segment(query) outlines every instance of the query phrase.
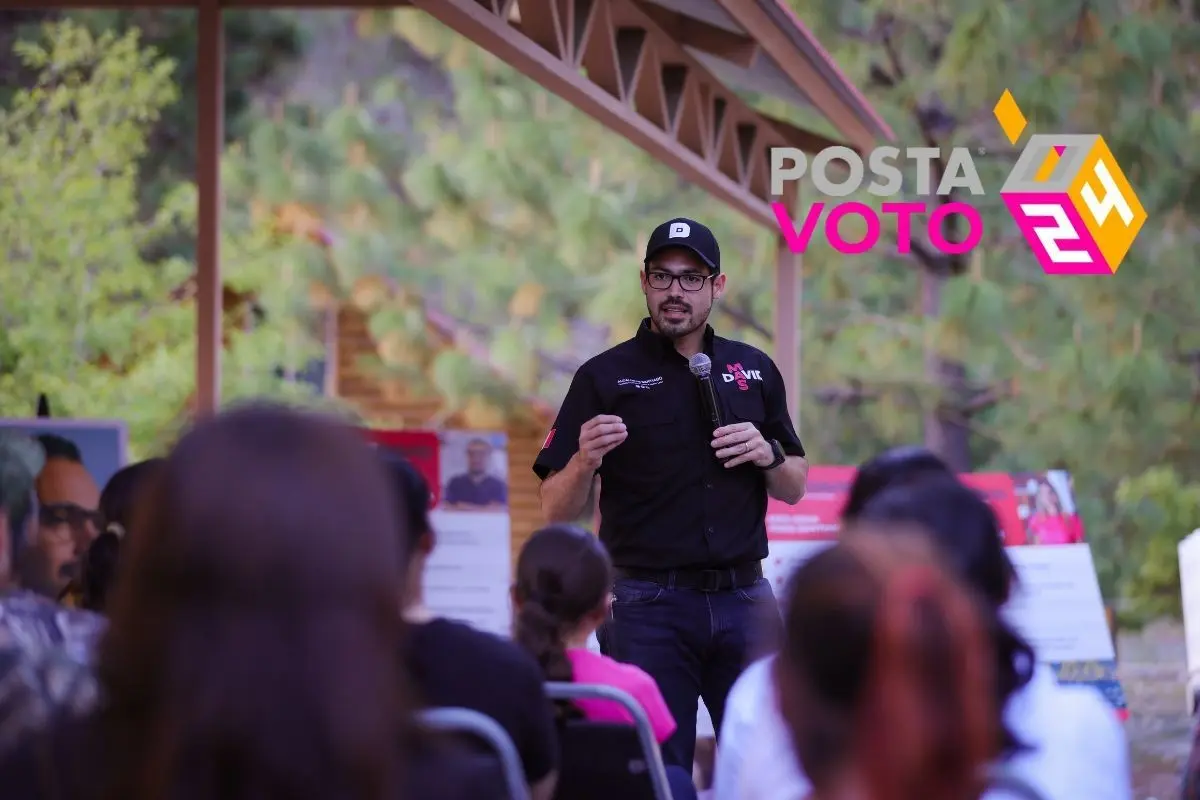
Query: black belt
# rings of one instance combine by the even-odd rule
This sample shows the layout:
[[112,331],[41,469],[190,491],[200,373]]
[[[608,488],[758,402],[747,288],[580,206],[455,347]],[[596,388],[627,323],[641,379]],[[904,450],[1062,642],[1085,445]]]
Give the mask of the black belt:
[[618,568],[616,571],[619,578],[648,581],[669,587],[695,590],[705,592],[715,592],[747,587],[752,585],[763,577],[761,562],[754,562],[729,568],[700,570],[653,570]]

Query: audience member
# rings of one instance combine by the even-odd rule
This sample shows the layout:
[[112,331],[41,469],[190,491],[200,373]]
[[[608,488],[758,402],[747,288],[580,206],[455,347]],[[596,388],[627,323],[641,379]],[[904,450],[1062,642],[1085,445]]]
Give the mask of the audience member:
[[[721,728],[713,786],[714,800],[803,800],[811,788],[791,754],[789,737],[779,712],[776,692],[770,674],[772,659],[768,657],[752,663],[736,681],[727,699],[726,712]],[[906,446],[891,449],[863,463],[858,469],[842,512],[844,522],[854,519],[873,496],[894,485],[913,485],[928,479],[952,477],[952,473],[942,460],[925,448]]]
[[790,585],[785,614],[785,643],[773,667],[782,709],[797,760],[813,784],[812,800],[978,800],[986,787],[986,765],[1001,751],[1002,725],[993,699],[995,679],[984,613],[972,594],[939,568],[926,538],[890,536],[850,538],[814,556],[797,570]]
[[123,539],[149,483],[157,470],[162,467],[163,459],[149,459],[126,466],[114,474],[106,484],[100,495],[99,505],[101,532],[88,548],[83,558],[78,577],[75,581],[79,607],[99,613],[104,612],[109,592],[113,583]]
[[[1003,610],[1014,582],[1014,571],[1003,545],[998,522],[986,501],[951,475],[930,473],[921,481],[910,476],[867,500],[842,537],[850,541],[864,526],[875,532],[920,527],[953,573],[979,596],[991,616],[987,629],[995,658],[996,702],[1010,734],[1003,742],[1002,758],[996,766],[1039,791],[1046,800],[1073,800],[1080,797],[1098,800],[1128,800],[1131,796],[1129,761],[1124,735],[1114,711],[1098,692],[1088,687],[1059,686],[1049,665],[1036,665],[1034,651],[1006,621]],[[772,685],[770,661],[755,663],[739,680],[740,726],[722,739],[716,780],[718,800],[753,797],[792,800],[806,797],[811,787],[794,758],[785,758],[786,737],[780,734],[776,687]],[[731,741],[732,752],[722,752]]]
[[0,785],[17,797],[160,799],[286,797],[294,800],[495,797],[496,777],[445,751],[426,751],[407,711],[397,648],[401,624],[394,604],[401,591],[395,503],[382,470],[356,432],[338,423],[273,407],[248,407],[202,421],[178,443],[152,482],[144,511],[135,515],[122,570],[109,606],[111,623],[99,651],[102,705],[85,719],[57,725],[0,765]]
[[[991,613],[989,632],[996,657],[997,699],[1010,736],[1005,740],[1003,771],[1033,787],[1046,800],[1132,800],[1132,788],[1129,753],[1124,731],[1113,706],[1093,687],[1059,684],[1050,664],[1037,664],[1034,651],[1006,620],[1004,608],[1016,583],[1015,571],[1005,549],[1000,526],[990,506],[979,494],[955,480],[933,481],[911,488],[895,487],[870,500],[858,520],[878,533],[916,524],[925,531],[950,568],[981,597]],[[843,535],[848,538],[857,534],[853,527]]]
[[898,486],[916,485],[930,478],[952,476],[953,473],[943,460],[927,449],[917,446],[901,446],[887,450],[862,464],[857,470],[841,514],[844,524],[856,519],[870,500],[884,490]]
[[384,449],[379,451],[387,468],[393,492],[407,519],[401,529],[405,557],[405,594],[402,600],[403,615],[407,623],[405,660],[418,700],[426,706],[471,708],[492,718],[505,729],[518,751],[534,800],[551,797],[554,789],[559,750],[551,706],[544,693],[541,671],[530,656],[510,641],[453,620],[435,616],[423,603],[423,577],[427,560],[437,541],[427,512],[432,491],[420,472],[408,461]]
[[[512,597],[515,613],[514,635],[518,643],[535,656],[548,681],[606,685],[625,691],[642,705],[660,745],[674,733],[676,724],[655,681],[641,669],[588,650],[588,639],[609,614],[614,573],[610,558],[597,537],[575,525],[555,524],[536,531],[520,551]],[[611,700],[581,699],[574,703],[591,720],[634,723],[629,711]],[[690,774],[679,766],[667,765],[675,800],[696,795]]]
[[14,431],[0,431],[0,756],[46,727],[57,713],[81,713],[91,708],[96,698],[95,683],[86,665],[96,639],[102,631],[102,619],[90,613],[62,608],[47,597],[19,588],[25,584],[20,568],[31,569],[37,562],[27,556],[29,533],[37,518],[34,481],[44,462],[43,448],[36,440]]

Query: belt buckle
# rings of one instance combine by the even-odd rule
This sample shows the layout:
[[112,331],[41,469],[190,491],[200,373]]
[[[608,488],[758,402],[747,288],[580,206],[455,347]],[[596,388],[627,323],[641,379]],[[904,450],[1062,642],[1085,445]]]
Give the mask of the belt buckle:
[[722,580],[727,574],[727,570],[703,570],[701,573],[701,582],[700,591],[707,593],[717,592],[722,590]]

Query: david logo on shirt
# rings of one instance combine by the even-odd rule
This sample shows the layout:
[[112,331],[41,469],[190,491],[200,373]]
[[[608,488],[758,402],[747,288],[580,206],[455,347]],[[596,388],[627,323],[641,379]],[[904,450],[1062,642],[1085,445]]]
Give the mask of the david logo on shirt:
[[755,380],[762,381],[761,371],[757,370],[745,370],[740,363],[727,364],[727,368],[728,372],[722,374],[723,381],[726,383],[736,382],[739,390],[744,391],[749,391],[748,380]]

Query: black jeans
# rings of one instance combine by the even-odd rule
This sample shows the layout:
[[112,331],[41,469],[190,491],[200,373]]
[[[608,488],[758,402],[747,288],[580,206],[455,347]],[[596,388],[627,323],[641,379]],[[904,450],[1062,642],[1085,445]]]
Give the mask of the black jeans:
[[782,628],[778,608],[770,583],[763,577],[749,587],[715,592],[706,592],[663,585],[654,582],[619,578],[614,587],[611,617],[597,634],[603,653],[619,661],[638,666],[654,678],[677,725],[675,733],[662,745],[663,762],[680,766],[691,772],[694,756],[698,699],[702,697],[718,733],[721,727],[727,694],[747,663],[772,651]]

